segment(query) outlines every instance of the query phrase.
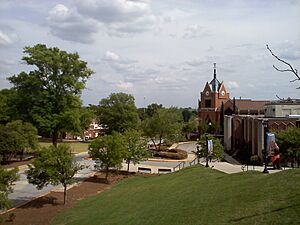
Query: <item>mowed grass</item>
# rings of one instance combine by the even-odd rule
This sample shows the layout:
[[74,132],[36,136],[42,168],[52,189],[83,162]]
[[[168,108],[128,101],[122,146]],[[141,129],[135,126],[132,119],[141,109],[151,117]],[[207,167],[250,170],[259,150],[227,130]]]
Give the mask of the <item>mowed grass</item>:
[[279,173],[268,175],[256,172],[248,172],[229,175],[199,166],[195,166],[175,173],[152,177],[135,177],[124,180],[113,188],[97,195],[81,201],[73,208],[66,211],[55,218],[52,224],[93,225],[125,224],[144,225],[168,225],[223,224],[300,224],[300,169],[287,170]]
[[[77,153],[86,152],[88,151],[88,147],[89,143],[79,142],[64,142],[62,143],[66,144],[70,145],[72,153]],[[53,144],[49,142],[39,142],[40,147],[47,147]],[[61,143],[57,143],[60,144],[61,144]]]

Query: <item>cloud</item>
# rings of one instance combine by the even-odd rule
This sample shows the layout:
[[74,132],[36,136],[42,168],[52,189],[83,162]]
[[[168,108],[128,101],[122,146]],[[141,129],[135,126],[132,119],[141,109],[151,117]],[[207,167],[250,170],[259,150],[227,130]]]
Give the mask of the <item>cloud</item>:
[[209,35],[209,32],[203,27],[199,25],[195,24],[196,25],[190,25],[184,29],[184,32],[182,36],[185,39],[190,39],[204,37]]
[[79,13],[85,17],[89,17],[96,20],[101,23],[106,29],[107,34],[112,36],[116,36],[121,37],[137,33],[142,33],[149,30],[153,29],[156,22],[156,18],[153,14],[150,5],[150,1],[114,0],[92,0],[82,1],[76,0],[76,7]]
[[6,28],[0,28],[0,45],[7,46],[12,44],[16,41],[17,37],[18,36],[14,33],[10,31],[5,29]]
[[94,33],[98,32],[98,26],[96,22],[90,19],[80,16],[76,11],[69,8],[62,4],[58,4],[48,12],[48,18],[47,18],[51,31],[53,35],[65,40],[83,43],[91,43],[94,41],[93,36]]
[[130,82],[126,82],[120,81],[117,85],[116,83],[116,87],[122,90],[127,91],[133,91],[134,89],[134,85]]
[[111,51],[106,51],[103,57],[102,56],[102,60],[108,62],[118,64],[132,64],[137,62],[137,60],[135,60],[127,58],[122,57],[116,53],[115,53]]
[[227,83],[226,81],[226,86],[227,86],[229,90],[234,90],[239,88],[239,84],[235,81],[228,81]]

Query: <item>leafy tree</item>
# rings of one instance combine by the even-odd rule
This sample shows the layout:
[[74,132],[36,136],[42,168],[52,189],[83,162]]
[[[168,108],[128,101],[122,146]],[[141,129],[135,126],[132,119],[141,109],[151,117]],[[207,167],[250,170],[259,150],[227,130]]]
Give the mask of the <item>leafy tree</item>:
[[40,156],[35,159],[32,165],[28,164],[30,170],[26,171],[28,182],[34,185],[39,189],[41,189],[49,184],[56,185],[61,184],[64,188],[64,204],[66,203],[67,193],[67,186],[74,183],[74,175],[80,170],[84,168],[73,160],[71,152],[70,146],[64,144],[56,146],[50,146],[42,150]]
[[155,114],[156,114],[158,110],[164,108],[162,104],[153,103],[149,105],[148,105],[146,109],[146,115],[147,117],[151,117]]
[[143,160],[144,160],[148,157],[148,153],[146,147],[146,141],[142,139],[140,132],[139,132],[135,130],[128,130],[124,132],[124,136],[125,142],[127,148],[125,154],[125,159],[127,163],[128,164],[127,169],[129,172],[129,168],[130,162],[133,162],[134,165],[138,163]]
[[16,111],[15,102],[16,91],[12,89],[4,89],[0,90],[0,124],[5,124],[10,121],[17,119]]
[[187,138],[189,134],[189,133],[198,132],[198,128],[199,124],[198,122],[198,118],[194,117],[195,118],[192,118],[187,122],[184,123],[182,128],[182,132],[186,135]]
[[212,155],[209,155],[213,158],[217,158],[218,159],[222,158],[223,154],[223,147],[219,139],[214,137],[208,134],[206,139],[206,135],[202,135],[198,143],[201,146],[200,151],[200,157],[206,157],[210,156],[208,155],[207,142],[205,141],[210,140],[214,141],[213,142],[213,151]]
[[59,135],[67,131],[76,131],[80,130],[80,115],[79,111],[81,106],[80,96],[87,80],[93,72],[87,67],[87,63],[80,59],[78,53],[68,53],[57,48],[47,48],[47,46],[42,44],[38,44],[33,47],[25,47],[24,50],[25,55],[22,59],[29,65],[37,68],[29,73],[22,72],[7,79],[14,85],[14,88],[17,92],[17,97],[15,102],[19,114],[23,120],[32,122],[38,129],[40,133],[50,133],[52,137],[52,143],[56,146]]
[[1,166],[0,168],[0,209],[6,209],[10,207],[11,205],[11,203],[8,198],[8,194],[11,193],[12,193],[13,189],[12,188],[13,183],[19,179],[19,175],[17,173],[17,169],[9,170],[4,170]]
[[0,125],[0,152],[2,156],[2,160],[6,163],[14,156],[19,153],[21,161],[22,160],[24,152],[28,150],[36,150],[38,145],[37,132],[36,128],[32,126],[32,124],[25,122],[20,121],[22,120],[18,120],[5,124],[7,125]]
[[[159,151],[163,140],[164,139],[171,141],[175,141],[180,139],[182,137],[181,134],[181,130],[182,124],[181,117],[176,108],[165,109],[161,108],[163,109],[158,109],[156,113],[151,117],[148,118],[143,121],[142,126],[144,134],[149,138],[150,138],[153,143],[155,147],[155,149]],[[160,144],[156,145],[156,144],[156,140],[158,140]]]
[[119,132],[123,132],[128,129],[133,129],[137,128],[139,123],[139,119],[136,106],[135,105],[135,101],[133,96],[125,93],[113,93],[107,98],[105,98],[100,101],[99,104],[97,115],[100,122],[108,127],[108,132],[111,133],[114,131]]
[[124,157],[126,152],[126,148],[125,144],[124,139],[121,134],[114,132],[110,135],[99,137],[93,140],[89,146],[89,153],[91,156],[93,160],[98,160],[100,163],[100,167],[105,170],[106,175],[105,178],[108,183],[108,176],[109,170],[110,168],[121,167],[122,163]]
[[289,128],[285,130],[279,131],[276,134],[276,141],[280,149],[280,152],[282,156],[282,158],[286,159],[292,162],[293,163],[300,160],[300,128],[293,127],[289,127]]

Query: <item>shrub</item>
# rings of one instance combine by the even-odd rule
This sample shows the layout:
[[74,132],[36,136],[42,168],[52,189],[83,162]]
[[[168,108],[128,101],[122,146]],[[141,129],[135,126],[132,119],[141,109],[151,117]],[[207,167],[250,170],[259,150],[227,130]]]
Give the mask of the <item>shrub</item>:
[[164,158],[177,159],[177,160],[186,159],[187,157],[187,152],[183,150],[179,149],[170,149],[172,150],[164,151],[160,151],[156,153],[156,155]]

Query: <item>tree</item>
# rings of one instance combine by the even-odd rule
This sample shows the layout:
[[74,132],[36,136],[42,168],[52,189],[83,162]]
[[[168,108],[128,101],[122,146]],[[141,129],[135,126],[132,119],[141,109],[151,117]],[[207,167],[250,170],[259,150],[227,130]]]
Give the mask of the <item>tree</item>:
[[128,130],[124,132],[124,137],[126,145],[125,159],[127,163],[127,169],[129,172],[129,166],[132,161],[134,165],[138,163],[143,160],[144,160],[148,157],[148,153],[146,147],[146,141],[142,139],[140,132],[139,132],[135,130]]
[[[268,47],[270,46],[266,45],[267,49],[268,49],[272,56],[282,63],[286,65],[289,68],[287,69],[280,69],[274,65],[273,66],[274,69],[280,72],[290,72],[294,74],[296,78],[290,81],[291,82],[300,81],[300,77],[298,73],[298,70],[294,68],[291,64],[282,59],[273,53],[273,51]],[[300,85],[299,87],[296,89],[300,89]]]
[[147,117],[151,117],[156,113],[157,113],[158,110],[164,108],[162,104],[153,103],[149,105],[148,105],[146,109],[146,115]]
[[0,124],[5,124],[10,121],[17,119],[16,111],[15,102],[14,100],[16,95],[16,91],[12,89],[4,89],[0,90]]
[[107,183],[108,181],[108,177],[109,169],[118,167],[117,168],[121,167],[125,154],[126,150],[126,148],[124,140],[121,134],[119,133],[114,132],[110,135],[99,137],[93,140],[89,146],[89,153],[94,161],[95,160],[96,160],[100,162],[100,167],[105,170],[106,175],[105,177]]
[[108,128],[108,133],[112,133],[114,131],[119,132],[123,132],[128,129],[136,129],[139,124],[139,119],[137,109],[135,105],[135,101],[133,96],[129,94],[123,93],[113,93],[107,98],[102,99],[99,103],[97,114],[100,123],[106,125]]
[[17,169],[9,170],[4,170],[1,166],[0,168],[0,209],[6,209],[10,207],[11,205],[11,203],[8,198],[8,194],[11,193],[12,193],[13,189],[12,188],[13,183],[19,179],[19,175],[17,173]]
[[18,120],[5,124],[7,125],[0,125],[0,153],[2,157],[3,162],[6,163],[15,155],[19,154],[22,161],[23,155],[25,151],[36,150],[38,143],[37,132],[36,128],[32,126],[32,124]]
[[214,137],[210,135],[207,135],[207,139],[205,135],[202,135],[198,143],[201,146],[200,151],[200,157],[209,157],[208,152],[206,140],[212,140],[213,142],[213,152],[210,156],[213,158],[217,158],[218,159],[222,158],[223,154],[223,147],[219,139]]
[[[149,138],[150,138],[154,145],[156,150],[160,151],[160,147],[162,143],[163,139],[169,140],[170,141],[174,141],[178,140],[182,138],[181,131],[182,123],[181,116],[178,112],[176,108],[164,109],[162,108],[157,110],[157,111],[153,116],[148,118],[143,121],[142,126],[144,134]],[[158,145],[156,144],[156,140],[160,141],[159,142]]]
[[84,168],[78,163],[74,161],[72,156],[70,146],[64,144],[56,146],[50,146],[42,150],[40,155],[34,160],[33,165],[28,164],[30,170],[26,171],[28,182],[34,185],[39,189],[41,189],[49,184],[56,185],[61,184],[64,188],[64,204],[66,203],[67,193],[67,186],[75,182],[74,177],[77,172]]
[[67,131],[76,131],[80,130],[79,112],[81,105],[80,96],[87,80],[93,72],[87,67],[87,63],[79,59],[78,53],[68,53],[57,48],[47,48],[47,46],[42,44],[38,44],[33,47],[24,47],[25,56],[21,59],[29,65],[37,68],[29,73],[22,72],[7,79],[13,84],[17,93],[17,97],[15,103],[22,120],[32,122],[38,129],[40,133],[49,133],[52,137],[52,143],[56,146],[59,135]]
[[198,128],[199,124],[198,119],[199,118],[195,117],[193,118],[192,118],[187,122],[184,123],[182,128],[182,132],[184,133],[187,138],[188,138],[188,137],[190,133],[194,133],[198,132]]
[[283,158],[292,162],[293,164],[296,160],[297,161],[299,166],[300,154],[300,128],[293,127],[289,127],[289,128],[285,130],[279,131],[276,134],[276,141],[279,147],[282,158]]

